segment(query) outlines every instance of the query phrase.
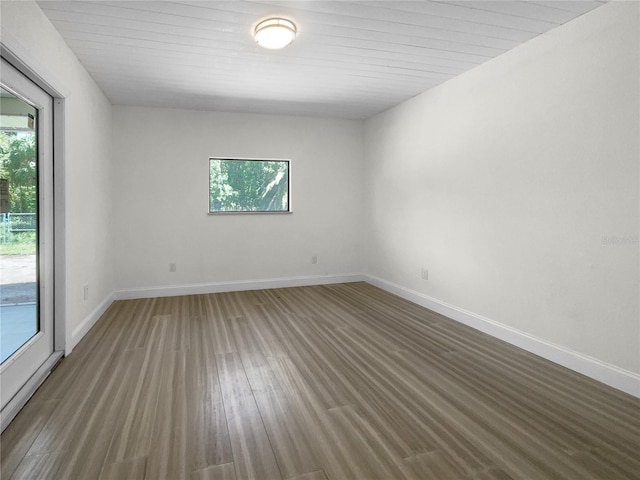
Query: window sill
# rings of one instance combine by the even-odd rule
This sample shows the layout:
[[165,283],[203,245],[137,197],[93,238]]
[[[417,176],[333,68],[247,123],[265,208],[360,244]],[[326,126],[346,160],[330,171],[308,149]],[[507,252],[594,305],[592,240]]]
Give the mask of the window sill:
[[294,213],[291,211],[274,212],[262,211],[242,211],[234,212],[230,211],[228,212],[208,212],[208,216],[232,215],[288,215]]

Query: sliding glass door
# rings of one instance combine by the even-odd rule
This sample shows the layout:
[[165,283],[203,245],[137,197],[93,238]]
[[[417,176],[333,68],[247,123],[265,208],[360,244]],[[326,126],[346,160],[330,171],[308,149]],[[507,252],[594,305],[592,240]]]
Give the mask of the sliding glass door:
[[3,417],[7,406],[53,352],[53,215],[52,98],[3,59],[0,71],[0,299],[0,396]]

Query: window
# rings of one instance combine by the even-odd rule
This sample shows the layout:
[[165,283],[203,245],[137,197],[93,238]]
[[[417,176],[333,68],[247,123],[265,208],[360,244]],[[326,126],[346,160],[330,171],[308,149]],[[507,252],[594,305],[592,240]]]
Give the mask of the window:
[[209,213],[241,213],[290,212],[290,160],[280,160],[235,159],[209,158]]

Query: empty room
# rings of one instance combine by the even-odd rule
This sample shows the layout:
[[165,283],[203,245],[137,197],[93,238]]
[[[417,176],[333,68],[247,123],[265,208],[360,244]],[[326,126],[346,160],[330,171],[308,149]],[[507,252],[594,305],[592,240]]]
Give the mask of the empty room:
[[155,480],[453,480],[640,479],[640,2],[627,0],[440,1],[422,0],[148,0],[142,1],[0,0],[0,447],[2,479]]

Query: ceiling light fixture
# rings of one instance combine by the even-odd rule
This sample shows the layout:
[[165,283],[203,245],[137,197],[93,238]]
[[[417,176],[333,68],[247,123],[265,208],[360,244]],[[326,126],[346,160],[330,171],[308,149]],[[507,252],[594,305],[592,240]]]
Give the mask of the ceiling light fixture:
[[256,27],[254,33],[254,37],[258,45],[264,48],[271,49],[280,49],[290,44],[295,38],[297,30],[295,24],[288,20],[280,18],[270,18],[259,23]]

